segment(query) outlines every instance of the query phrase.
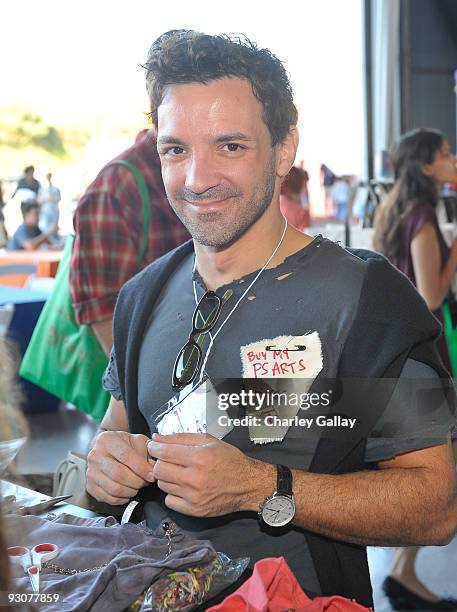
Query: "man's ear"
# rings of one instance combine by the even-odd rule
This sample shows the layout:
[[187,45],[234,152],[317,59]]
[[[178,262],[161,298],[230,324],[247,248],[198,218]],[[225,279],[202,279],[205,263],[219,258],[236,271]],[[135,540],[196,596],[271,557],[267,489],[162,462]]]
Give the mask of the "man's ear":
[[295,159],[299,141],[299,134],[296,126],[291,125],[288,133],[283,141],[277,145],[277,157],[276,174],[282,179],[288,174],[293,164]]

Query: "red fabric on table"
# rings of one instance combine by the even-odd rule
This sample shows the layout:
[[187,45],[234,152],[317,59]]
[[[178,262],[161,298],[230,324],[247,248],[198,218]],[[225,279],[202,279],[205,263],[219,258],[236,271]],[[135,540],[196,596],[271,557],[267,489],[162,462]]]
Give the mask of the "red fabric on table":
[[259,560],[255,565],[252,576],[236,591],[227,597],[219,605],[209,608],[207,612],[320,612],[365,612],[369,609],[341,596],[317,597],[312,600],[303,592],[294,575],[283,557]]

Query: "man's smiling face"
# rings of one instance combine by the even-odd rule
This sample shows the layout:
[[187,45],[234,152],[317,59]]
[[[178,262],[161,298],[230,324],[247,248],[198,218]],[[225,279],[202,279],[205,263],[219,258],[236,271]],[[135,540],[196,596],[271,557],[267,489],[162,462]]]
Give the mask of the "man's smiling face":
[[162,174],[169,202],[178,216],[198,243],[211,247],[222,248],[236,241],[260,218],[271,203],[277,182],[275,149],[271,145],[270,133],[262,118],[262,105],[253,94],[251,86],[246,80],[235,78],[224,78],[204,84],[196,83],[171,85],[166,87],[162,102],[158,109],[158,149],[162,165]]

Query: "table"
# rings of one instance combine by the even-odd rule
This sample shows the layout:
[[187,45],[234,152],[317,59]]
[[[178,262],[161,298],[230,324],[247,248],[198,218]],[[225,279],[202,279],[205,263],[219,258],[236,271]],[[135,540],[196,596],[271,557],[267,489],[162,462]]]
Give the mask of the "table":
[[[1,496],[5,497],[8,495],[15,495],[18,502],[27,506],[29,506],[51,498],[46,495],[17,484],[4,480],[0,480],[0,488]],[[58,515],[65,513],[84,518],[91,518],[101,516],[97,512],[67,503],[62,502],[50,510],[53,514]],[[49,513],[46,512],[39,516],[45,516]]]
[[[46,250],[26,251],[22,250],[14,251],[10,251],[0,250],[0,266],[15,265],[31,265],[36,266],[36,276],[41,277],[55,277],[57,272],[58,267],[63,255],[63,250],[54,251],[52,250]],[[17,275],[12,274],[7,276],[0,276],[0,285],[8,284],[18,286],[22,286],[25,280],[26,275],[18,273]]]
[[[94,503],[94,511],[63,502],[48,511],[55,515],[68,514],[84,518],[91,518],[105,516],[108,514],[116,516],[117,520],[120,521],[120,515],[115,513],[110,510],[118,510],[124,507],[112,507],[102,504],[101,507],[106,506],[109,510],[107,513],[104,508],[98,513],[97,502]],[[50,497],[22,486],[11,483],[0,479],[0,491],[2,496],[15,495],[17,500],[27,506],[49,499]],[[252,573],[250,570],[246,570],[236,582],[227,587],[221,592],[211,599],[195,609],[195,612],[202,612],[212,606],[218,604],[228,595],[238,588]],[[49,513],[46,512],[39,515],[45,517]]]
[[[21,357],[24,355],[30,340],[37,321],[48,295],[46,292],[14,287],[0,286],[0,304],[14,304],[14,313],[7,332],[7,338],[17,345]],[[23,391],[25,400],[24,407],[28,412],[48,412],[57,410],[60,400],[55,396],[48,393],[30,382],[20,378],[19,381]]]

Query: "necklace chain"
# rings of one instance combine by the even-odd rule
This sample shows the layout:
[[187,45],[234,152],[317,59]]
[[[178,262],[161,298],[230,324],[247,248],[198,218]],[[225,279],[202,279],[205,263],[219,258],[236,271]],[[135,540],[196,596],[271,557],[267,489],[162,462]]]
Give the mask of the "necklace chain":
[[65,568],[61,567],[49,562],[43,562],[41,566],[52,571],[55,573],[63,575],[72,575],[100,570],[107,566],[107,563],[97,566],[90,568],[79,569],[69,568]]
[[[273,258],[279,249],[284,239],[288,225],[287,219],[284,219],[285,223],[283,233],[278,243],[268,259],[262,268],[257,274],[253,280],[241,296],[215,333],[214,335],[209,334],[210,336],[210,340],[201,369],[199,384],[201,384],[203,379],[206,366],[214,341],[236,309],[241,302],[251,289]],[[195,300],[197,305],[197,297],[196,293],[195,280],[193,280],[193,288]],[[195,259],[193,269],[194,273],[196,269],[196,261]]]
[[[61,567],[55,564],[46,561],[42,563],[42,567],[61,575],[73,575],[101,570],[109,564],[107,563],[89,568],[78,569]],[[165,521],[162,526],[167,543],[167,552],[165,558],[167,558],[172,553],[172,538],[177,534],[174,523]]]

